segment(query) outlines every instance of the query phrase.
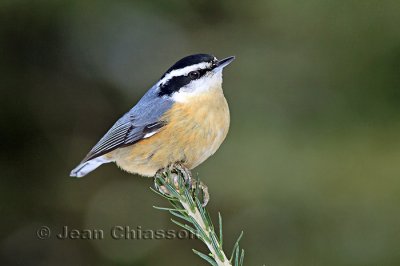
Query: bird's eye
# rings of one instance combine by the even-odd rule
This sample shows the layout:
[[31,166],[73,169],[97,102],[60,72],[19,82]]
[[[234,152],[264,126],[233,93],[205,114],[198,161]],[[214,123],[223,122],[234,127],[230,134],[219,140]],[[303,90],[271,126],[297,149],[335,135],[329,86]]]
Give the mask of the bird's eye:
[[190,79],[194,80],[199,78],[200,76],[200,72],[198,71],[193,71],[189,73],[189,75]]

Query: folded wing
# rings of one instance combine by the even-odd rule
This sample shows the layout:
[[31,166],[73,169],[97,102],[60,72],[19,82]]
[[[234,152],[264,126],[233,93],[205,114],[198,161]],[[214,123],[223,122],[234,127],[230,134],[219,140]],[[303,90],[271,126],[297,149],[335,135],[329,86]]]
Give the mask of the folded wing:
[[154,88],[153,88],[144,95],[137,105],[119,119],[90,151],[78,166],[71,172],[71,176],[82,176],[95,169],[100,165],[104,163],[109,162],[103,155],[121,147],[132,145],[141,140],[152,136],[158,132],[166,123],[166,121],[162,121],[162,115],[172,106],[172,102],[167,99],[158,97]]

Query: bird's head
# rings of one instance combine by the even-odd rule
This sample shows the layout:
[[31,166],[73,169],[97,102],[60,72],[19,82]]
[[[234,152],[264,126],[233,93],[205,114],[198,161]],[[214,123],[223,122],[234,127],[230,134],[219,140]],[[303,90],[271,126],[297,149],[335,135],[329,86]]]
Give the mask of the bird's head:
[[214,89],[221,89],[222,81],[222,72],[223,68],[232,62],[236,58],[233,56],[220,60],[213,56],[208,54],[195,54],[183,58],[168,69],[157,84],[158,96],[161,97],[168,97],[177,102],[184,102],[189,98],[204,93],[206,93]]

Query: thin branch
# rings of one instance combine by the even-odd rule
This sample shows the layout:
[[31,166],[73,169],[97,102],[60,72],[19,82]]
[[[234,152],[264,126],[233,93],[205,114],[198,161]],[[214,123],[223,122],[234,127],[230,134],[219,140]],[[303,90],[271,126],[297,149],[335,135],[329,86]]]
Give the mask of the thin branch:
[[[244,249],[240,254],[239,242],[243,232],[240,235],[234,246],[231,258],[228,259],[222,247],[223,242],[222,229],[222,218],[220,214],[218,218],[219,232],[219,237],[216,233],[209,214],[202,201],[208,202],[208,192],[207,187],[202,184],[199,179],[189,181],[191,174],[189,170],[180,166],[171,168],[166,171],[158,172],[154,179],[155,187],[155,192],[168,200],[171,204],[173,208],[168,208],[154,207],[161,210],[168,211],[173,215],[192,225],[184,224],[172,219],[175,224],[197,235],[200,240],[206,245],[210,252],[209,256],[195,250],[193,252],[212,265],[222,266],[243,265],[244,253]],[[193,187],[188,185],[193,182],[197,182]],[[200,195],[203,195],[201,200]]]

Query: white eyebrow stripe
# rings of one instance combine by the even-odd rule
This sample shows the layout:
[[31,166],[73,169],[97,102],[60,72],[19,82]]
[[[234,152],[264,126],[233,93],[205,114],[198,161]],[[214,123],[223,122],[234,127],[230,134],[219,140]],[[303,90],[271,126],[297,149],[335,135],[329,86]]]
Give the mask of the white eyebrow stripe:
[[211,63],[209,62],[202,62],[197,64],[188,66],[181,69],[177,69],[170,72],[171,73],[166,74],[164,78],[159,81],[159,84],[163,84],[165,83],[172,78],[178,76],[187,75],[189,72],[194,71],[199,69],[203,69],[207,68],[211,66]]

